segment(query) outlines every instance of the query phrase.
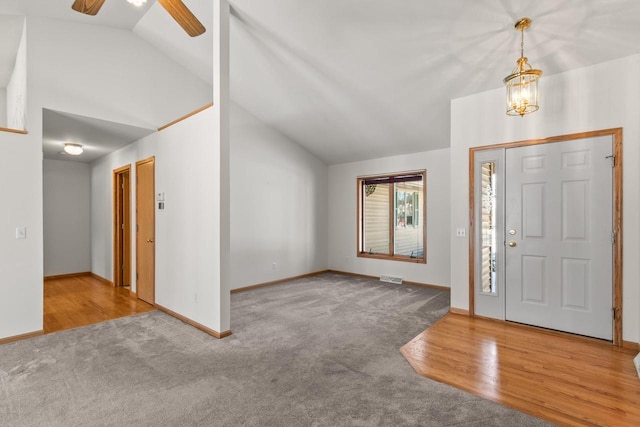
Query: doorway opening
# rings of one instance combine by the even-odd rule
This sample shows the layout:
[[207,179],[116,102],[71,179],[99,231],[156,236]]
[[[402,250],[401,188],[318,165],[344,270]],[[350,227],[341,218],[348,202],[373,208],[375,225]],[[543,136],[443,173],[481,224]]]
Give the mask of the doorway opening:
[[131,164],[113,170],[113,216],[114,222],[113,227],[114,267],[114,285],[117,287],[123,287],[130,288],[132,283],[131,278],[131,197],[130,180]]

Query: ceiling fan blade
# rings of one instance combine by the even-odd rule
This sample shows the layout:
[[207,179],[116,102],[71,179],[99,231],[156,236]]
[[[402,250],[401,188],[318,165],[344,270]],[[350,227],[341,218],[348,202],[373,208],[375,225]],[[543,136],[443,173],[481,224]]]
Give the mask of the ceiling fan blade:
[[96,15],[106,0],[75,0],[72,6],[72,9],[78,12],[89,15]]
[[202,34],[207,30],[205,28],[201,23],[181,0],[157,0],[184,30],[192,37],[198,36]]

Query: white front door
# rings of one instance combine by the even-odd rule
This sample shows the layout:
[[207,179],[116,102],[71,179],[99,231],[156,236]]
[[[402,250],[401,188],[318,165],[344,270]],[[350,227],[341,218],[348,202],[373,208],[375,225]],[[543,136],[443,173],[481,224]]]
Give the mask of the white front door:
[[613,325],[612,310],[613,276],[612,215],[613,171],[610,157],[613,153],[611,136],[506,149],[505,250],[505,316],[507,320],[611,340]]

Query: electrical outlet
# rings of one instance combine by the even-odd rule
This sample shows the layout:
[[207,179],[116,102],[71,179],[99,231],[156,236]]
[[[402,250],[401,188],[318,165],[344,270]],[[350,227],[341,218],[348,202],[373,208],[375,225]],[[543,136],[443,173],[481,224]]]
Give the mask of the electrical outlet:
[[634,360],[634,364],[639,378],[640,378],[640,353],[632,360]]

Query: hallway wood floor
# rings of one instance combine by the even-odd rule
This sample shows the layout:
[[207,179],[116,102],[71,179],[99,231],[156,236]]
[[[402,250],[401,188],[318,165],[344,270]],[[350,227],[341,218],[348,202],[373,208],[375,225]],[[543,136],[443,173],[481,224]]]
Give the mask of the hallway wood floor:
[[113,287],[89,275],[53,279],[44,280],[44,334],[78,327],[154,310],[153,306],[136,298],[128,289]]
[[640,382],[633,365],[634,352],[618,348],[604,342],[545,331],[513,324],[469,317],[450,313],[401,348],[401,352],[419,374],[456,387],[502,404],[562,425],[640,426]]

